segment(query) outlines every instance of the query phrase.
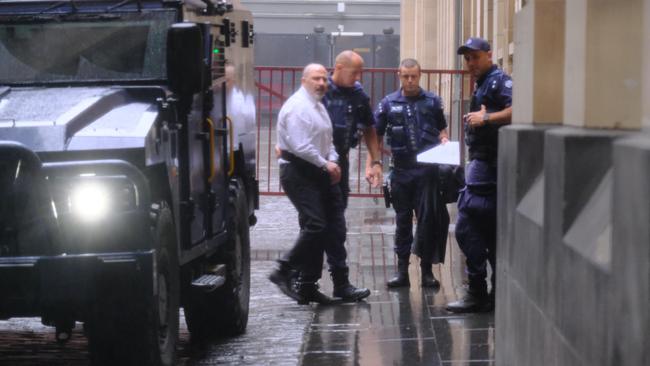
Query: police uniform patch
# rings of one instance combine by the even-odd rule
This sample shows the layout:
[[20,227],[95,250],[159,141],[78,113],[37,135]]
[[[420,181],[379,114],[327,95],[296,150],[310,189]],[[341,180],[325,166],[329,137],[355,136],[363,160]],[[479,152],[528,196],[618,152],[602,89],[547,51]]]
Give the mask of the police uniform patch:
[[505,87],[508,88],[512,88],[513,84],[512,80],[507,80],[504,84]]
[[404,108],[400,105],[394,105],[390,107],[390,112],[397,113],[401,113],[403,109]]

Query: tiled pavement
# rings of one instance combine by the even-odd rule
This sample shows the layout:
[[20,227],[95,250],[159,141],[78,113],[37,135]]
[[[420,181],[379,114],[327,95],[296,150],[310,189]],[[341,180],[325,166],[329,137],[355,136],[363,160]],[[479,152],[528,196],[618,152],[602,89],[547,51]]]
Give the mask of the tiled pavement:
[[[419,287],[419,268],[416,257],[412,257],[410,269],[411,289],[388,290],[384,283],[393,275],[395,259],[392,249],[394,226],[394,214],[392,209],[385,209],[382,202],[359,198],[351,200],[346,215],[348,226],[348,259],[354,284],[372,289],[372,295],[363,303],[332,307],[313,307],[314,317],[305,333],[304,341],[299,350],[298,365],[492,365],[494,361],[494,314],[454,315],[445,310],[445,304],[463,294],[464,275],[462,255],[453,238],[453,224],[448,244],[445,264],[434,268],[434,274],[441,282],[441,288],[436,291]],[[258,226],[253,231],[254,253],[258,260],[273,260],[290,247],[297,233],[297,219],[295,212],[286,209],[288,201],[281,197],[264,197]],[[331,284],[325,270],[320,284],[327,293],[331,290]],[[453,221],[454,207],[450,206]]]
[[[179,365],[409,365],[494,365],[494,319],[492,313],[459,316],[447,312],[443,306],[461,294],[464,279],[462,257],[453,238],[448,243],[446,264],[433,269],[442,286],[438,291],[419,288],[419,269],[413,257],[410,273],[412,284],[410,289],[387,290],[384,282],[393,275],[395,258],[392,251],[393,211],[370,199],[352,199],[346,215],[348,222],[348,249],[352,283],[372,289],[372,294],[365,302],[327,307],[313,305],[300,306],[280,293],[266,278],[274,265],[273,260],[290,247],[297,233],[297,216],[285,197],[262,197],[258,224],[251,233],[253,251],[251,307],[248,330],[245,335],[232,339],[226,339],[200,349],[190,346],[188,333],[182,322]],[[39,319],[15,319],[0,323],[0,365],[87,365],[86,343],[78,326],[71,342],[64,346],[55,344],[52,329],[40,325]],[[321,284],[325,292],[331,292],[331,284],[324,270]]]

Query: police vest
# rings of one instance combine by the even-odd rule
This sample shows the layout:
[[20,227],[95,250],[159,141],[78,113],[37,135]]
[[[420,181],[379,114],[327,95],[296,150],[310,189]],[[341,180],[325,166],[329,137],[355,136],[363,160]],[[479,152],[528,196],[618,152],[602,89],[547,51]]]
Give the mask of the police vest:
[[341,95],[337,95],[328,100],[327,108],[333,127],[333,142],[337,150],[343,152],[347,152],[350,148],[355,147],[358,143],[358,133],[357,122],[359,114],[358,109],[363,107],[355,102],[354,98],[347,98]]
[[338,152],[346,154],[350,148],[356,147],[359,141],[359,128],[366,123],[363,119],[372,118],[372,113],[367,98],[363,92],[360,85],[355,85],[352,90],[337,90],[332,92],[328,92],[326,96],[326,105],[333,127],[333,142]]
[[387,141],[391,148],[391,152],[395,157],[410,158],[414,158],[416,154],[438,144],[440,131],[436,127],[439,118],[436,109],[434,98],[423,98],[414,103],[407,103],[396,101],[389,101],[387,105],[388,109],[387,114],[388,122],[387,137]]
[[[478,84],[472,98],[470,106],[470,112],[479,111],[482,105],[486,105],[486,111],[489,113],[500,111],[508,107],[511,99],[507,100],[499,91],[504,87],[504,83],[509,83],[508,88],[512,87],[511,79],[501,69],[493,68],[482,82]],[[465,141],[469,150],[470,160],[476,159],[493,162],[496,161],[498,154],[498,131],[501,125],[493,124],[488,124],[478,127],[469,128],[465,122]]]

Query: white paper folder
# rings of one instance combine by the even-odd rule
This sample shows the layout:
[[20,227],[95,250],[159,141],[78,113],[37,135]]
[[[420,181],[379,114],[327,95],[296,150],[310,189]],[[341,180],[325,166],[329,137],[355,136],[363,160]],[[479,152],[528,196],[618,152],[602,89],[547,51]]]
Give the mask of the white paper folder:
[[445,144],[441,144],[434,147],[417,155],[417,162],[424,163],[437,164],[460,165],[460,146],[458,141],[450,141]]

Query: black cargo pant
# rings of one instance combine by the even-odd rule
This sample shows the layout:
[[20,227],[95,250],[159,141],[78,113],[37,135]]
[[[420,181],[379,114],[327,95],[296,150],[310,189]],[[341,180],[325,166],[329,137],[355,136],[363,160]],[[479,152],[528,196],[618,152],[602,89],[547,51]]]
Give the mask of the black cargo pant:
[[[406,258],[412,252],[420,257],[423,263],[431,264],[444,263],[450,218],[446,206],[440,194],[438,166],[415,164],[405,167],[400,167],[396,165],[391,175],[391,193],[393,206],[396,213],[395,254],[400,258]],[[415,213],[417,220],[415,243],[413,235],[413,213]]]
[[323,260],[323,255],[325,248],[341,240],[341,234],[345,238],[345,220],[343,214],[343,203],[339,184],[331,186],[328,174],[315,166],[308,166],[291,162],[280,166],[280,178],[282,186],[288,197],[298,212],[300,223],[300,233],[294,245],[285,258],[289,265],[300,272],[300,276],[304,282],[316,282],[321,276]]
[[460,193],[458,201],[458,213],[455,231],[458,244],[466,258],[466,262],[470,291],[481,296],[487,293],[487,262],[492,268],[492,275],[491,280],[493,289],[495,289],[496,271],[496,246],[497,188],[495,183],[497,178],[497,167],[481,160],[473,159],[465,168],[467,185]]

